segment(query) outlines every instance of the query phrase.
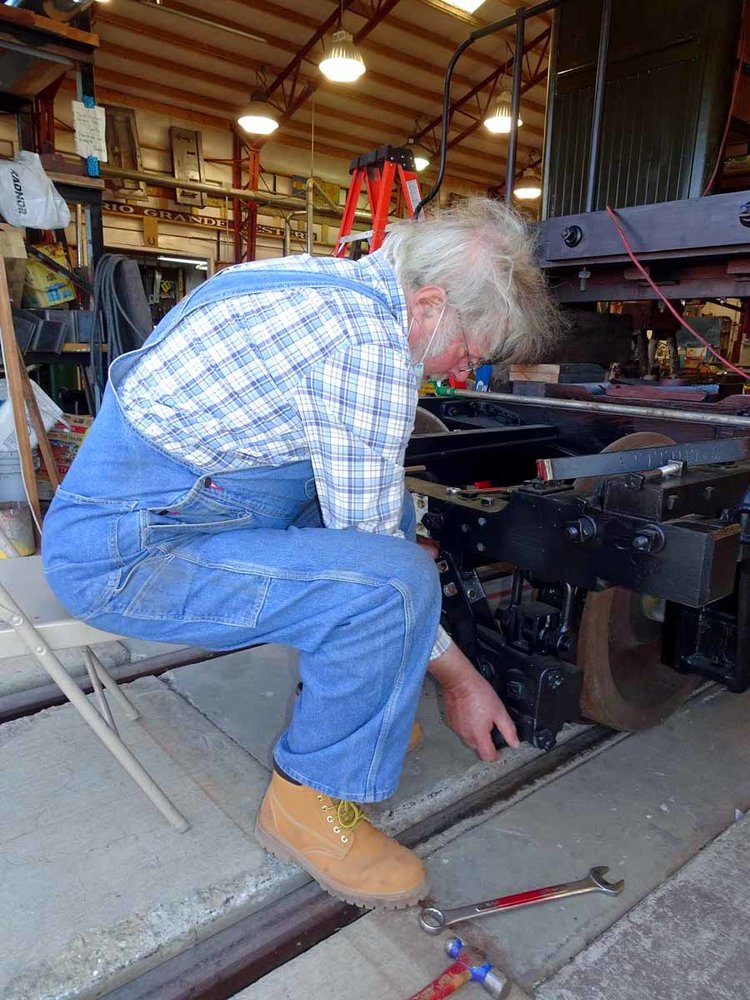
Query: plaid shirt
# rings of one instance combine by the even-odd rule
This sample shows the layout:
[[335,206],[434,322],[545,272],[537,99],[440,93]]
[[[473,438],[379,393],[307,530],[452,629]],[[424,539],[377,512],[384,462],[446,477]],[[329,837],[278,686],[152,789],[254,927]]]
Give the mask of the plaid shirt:
[[[357,261],[302,255],[236,267],[306,269],[354,280],[380,293],[388,304],[388,310],[372,298],[335,286],[262,291],[215,302],[197,309],[142,356],[120,385],[119,396],[130,423],[159,449],[201,473],[218,473],[311,460],[324,526],[397,535],[403,499],[405,450],[414,422],[417,394],[407,333],[406,303],[393,271],[377,252]],[[450,640],[441,628],[432,657],[447,650]]]

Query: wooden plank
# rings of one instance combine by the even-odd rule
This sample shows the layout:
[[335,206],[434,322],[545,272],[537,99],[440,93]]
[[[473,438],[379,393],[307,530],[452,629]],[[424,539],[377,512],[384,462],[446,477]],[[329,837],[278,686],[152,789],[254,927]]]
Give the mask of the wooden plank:
[[37,524],[41,524],[41,511],[37,487],[24,401],[23,379],[13,322],[4,258],[0,258],[0,340],[2,347],[8,390],[8,399],[12,406],[16,433],[23,477],[30,505]]
[[99,46],[99,37],[95,34],[80,30],[67,24],[33,13],[32,11],[0,5],[0,22],[26,29],[35,30],[67,40],[95,48]]
[[24,360],[20,348],[17,343],[19,362],[22,379],[22,385],[24,398],[36,437],[46,473],[54,490],[61,484],[54,455],[51,447],[33,388],[24,364]]
[[513,365],[510,367],[509,378],[511,382],[518,381],[526,381],[540,383],[553,384],[559,382],[560,372],[560,364],[536,364],[534,365]]

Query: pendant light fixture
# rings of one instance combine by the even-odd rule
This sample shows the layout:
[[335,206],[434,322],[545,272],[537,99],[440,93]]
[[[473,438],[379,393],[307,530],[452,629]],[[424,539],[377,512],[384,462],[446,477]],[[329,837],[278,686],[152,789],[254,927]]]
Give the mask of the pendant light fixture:
[[366,67],[362,56],[354,41],[352,34],[342,28],[343,10],[343,0],[340,1],[338,30],[333,33],[323,57],[319,64],[320,70],[327,79],[333,82],[351,83],[355,81],[364,74]]
[[537,171],[529,166],[523,173],[517,185],[514,186],[513,193],[514,197],[520,200],[536,200],[542,195],[542,185],[541,178]]
[[407,146],[412,152],[414,159],[415,171],[420,172],[429,167],[431,160],[431,153],[425,146],[411,138],[407,141]]
[[238,125],[247,133],[253,135],[270,135],[279,127],[278,113],[262,92],[256,92],[251,97],[250,103],[242,109],[237,119]]
[[[511,130],[512,117],[511,113],[512,107],[512,96],[510,92],[505,89],[501,94],[491,113],[484,121],[484,125],[492,134],[509,134]],[[524,124],[519,114],[517,121],[519,129]]]
[[466,13],[474,13],[484,2],[484,0],[445,0],[446,4]]

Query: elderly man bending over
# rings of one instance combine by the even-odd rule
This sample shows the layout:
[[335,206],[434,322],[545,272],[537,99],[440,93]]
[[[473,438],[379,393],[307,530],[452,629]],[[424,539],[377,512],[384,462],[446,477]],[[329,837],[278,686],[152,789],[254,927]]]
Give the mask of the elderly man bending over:
[[357,805],[388,798],[397,786],[426,669],[442,686],[448,723],[485,761],[495,758],[490,732],[495,724],[511,746],[517,744],[516,729],[494,691],[439,627],[441,595],[434,561],[414,543],[415,513],[404,491],[404,452],[414,421],[419,376],[463,371],[480,359],[529,355],[549,334],[554,317],[522,223],[499,203],[476,199],[428,220],[397,225],[382,249],[358,261],[300,256],[229,267],[185,298],[160,322],[144,347],[113,362],[103,405],[46,518],[43,551],[49,583],[73,614],[103,629],[128,636],[230,650],[268,641],[298,648],[303,686],[290,726],[275,745],[275,771],[258,815],[257,836],[273,854],[301,865],[331,893],[364,906],[406,906],[426,891],[424,869],[418,857],[372,826]]

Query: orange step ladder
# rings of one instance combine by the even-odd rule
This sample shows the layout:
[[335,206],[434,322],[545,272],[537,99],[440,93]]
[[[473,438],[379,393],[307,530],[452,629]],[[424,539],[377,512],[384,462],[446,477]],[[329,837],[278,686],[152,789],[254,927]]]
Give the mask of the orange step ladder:
[[[409,147],[383,146],[352,161],[349,168],[352,179],[334,252],[335,257],[344,257],[349,246],[368,238],[371,251],[378,249],[383,243],[394,185],[397,178],[409,218],[413,218],[415,210],[421,199],[421,194],[412,151]],[[366,187],[372,219],[372,228],[369,233],[351,232],[363,183]]]

